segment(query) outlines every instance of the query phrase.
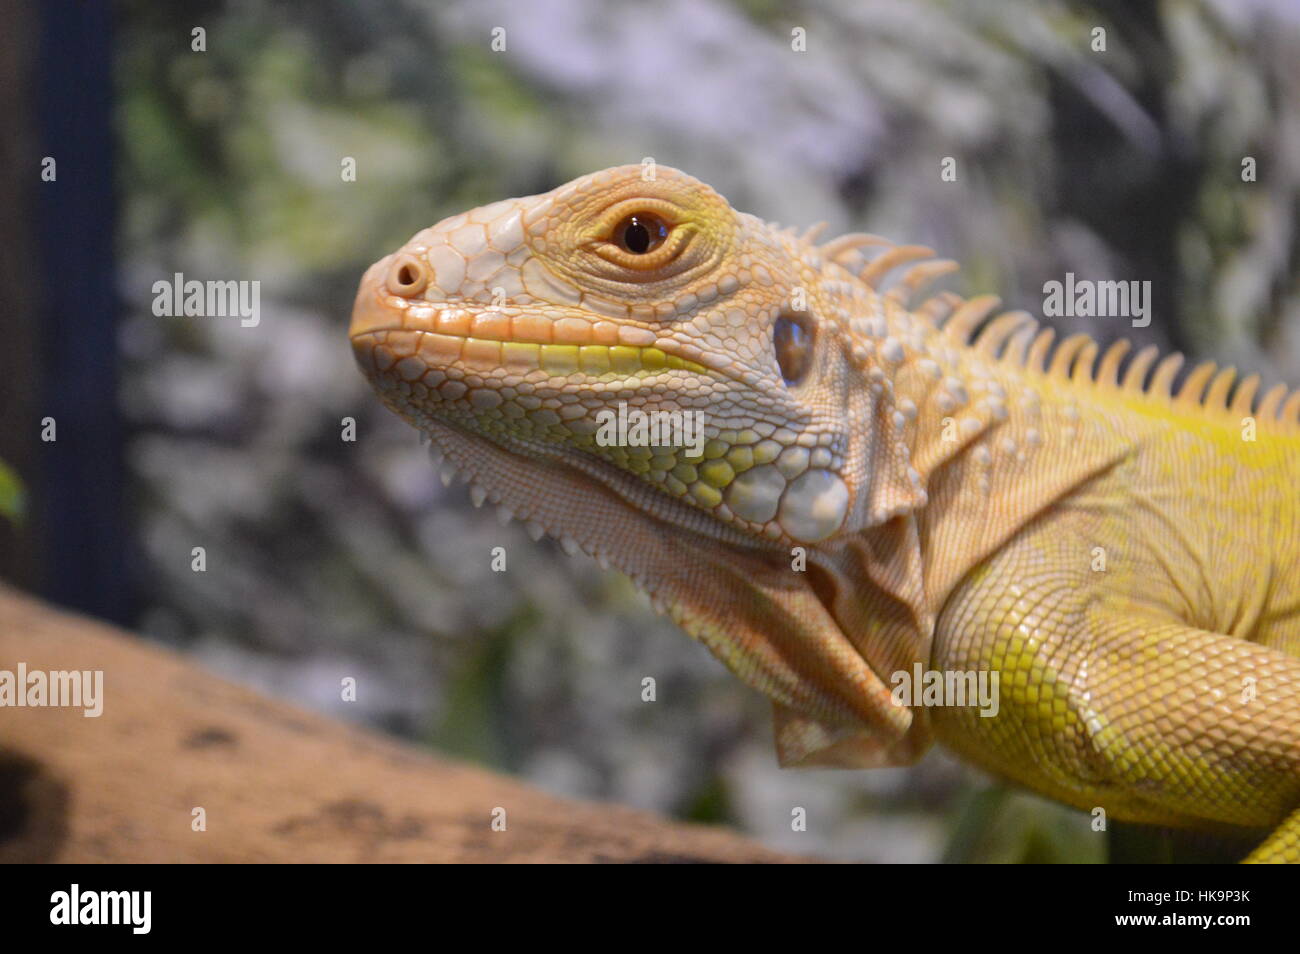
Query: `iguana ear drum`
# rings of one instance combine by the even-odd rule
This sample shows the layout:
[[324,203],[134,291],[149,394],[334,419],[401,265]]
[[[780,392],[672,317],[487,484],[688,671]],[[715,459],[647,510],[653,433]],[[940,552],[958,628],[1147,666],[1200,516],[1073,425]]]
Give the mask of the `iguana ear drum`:
[[807,316],[782,314],[777,318],[773,328],[773,341],[775,354],[784,382],[789,386],[797,385],[803,380],[812,364],[814,336],[811,323]]

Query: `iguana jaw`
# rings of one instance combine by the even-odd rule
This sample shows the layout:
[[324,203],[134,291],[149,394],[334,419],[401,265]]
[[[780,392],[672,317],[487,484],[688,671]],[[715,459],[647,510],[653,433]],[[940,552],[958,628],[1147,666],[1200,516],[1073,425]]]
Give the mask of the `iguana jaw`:
[[[358,291],[349,332],[355,358],[386,405],[414,425],[429,439],[446,481],[455,476],[467,481],[475,504],[493,503],[503,515],[523,521],[533,536],[551,535],[569,552],[581,552],[631,575],[655,598],[653,578],[642,578],[635,556],[623,552],[621,544],[636,541],[638,534],[668,532],[659,523],[741,548],[771,548],[774,541],[756,537],[717,521],[711,514],[663,492],[659,488],[602,457],[546,436],[545,428],[536,437],[523,427],[484,429],[468,387],[477,377],[502,373],[501,366],[481,359],[485,337],[444,332],[463,330],[464,302],[416,305],[388,292],[385,281],[399,253],[381,259],[367,271]],[[624,346],[617,356],[628,374],[648,378],[662,372],[658,355],[642,356],[653,349]],[[541,401],[562,394],[561,386],[547,387],[531,367],[514,368],[532,378],[529,395]],[[639,370],[631,367],[629,353],[643,359]]]
[[[431,419],[427,433],[444,460],[469,481],[475,503],[495,503],[502,512],[522,520],[535,538],[547,532],[571,554],[582,552],[625,573],[649,598],[652,604],[707,647],[742,680],[774,700],[783,716],[777,744],[784,763],[797,764],[808,760],[804,738],[861,739],[870,732],[870,748],[882,761],[908,733],[913,714],[891,704],[889,691],[839,629],[830,609],[804,573],[790,573],[788,549],[722,525],[705,513],[658,492],[654,487],[592,456],[541,444],[532,459],[441,420]],[[889,757],[908,762],[919,750]],[[860,751],[850,764],[863,764]]]

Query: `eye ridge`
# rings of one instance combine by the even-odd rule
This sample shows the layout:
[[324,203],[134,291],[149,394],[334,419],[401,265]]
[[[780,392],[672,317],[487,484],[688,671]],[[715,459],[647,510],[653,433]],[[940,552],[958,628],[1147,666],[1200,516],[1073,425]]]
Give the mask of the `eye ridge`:
[[807,376],[812,364],[815,336],[815,329],[810,317],[803,314],[781,313],[775,320],[772,331],[774,351],[780,372],[786,386],[796,386]]
[[646,212],[637,212],[623,218],[615,228],[613,234],[614,242],[625,252],[635,255],[643,255],[655,251],[666,241],[671,228],[659,216]]

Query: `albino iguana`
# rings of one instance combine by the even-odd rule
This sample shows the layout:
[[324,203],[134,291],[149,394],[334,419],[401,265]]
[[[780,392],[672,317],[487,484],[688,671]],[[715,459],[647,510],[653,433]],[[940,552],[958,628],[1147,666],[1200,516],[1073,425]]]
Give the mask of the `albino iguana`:
[[[1272,830],[1248,860],[1300,862],[1300,394],[1278,386],[1256,401],[1257,380],[1202,364],[1170,395],[1180,360],[1145,349],[1126,361],[1125,341],[1104,352],[1082,334],[1057,344],[1023,311],[996,315],[997,299],[938,294],[910,307],[925,282],[956,267],[924,249],[853,233],[823,243],[736,211],[708,186],[674,169],[625,166],[586,176],[546,194],[494,203],[424,229],[365,273],[349,329],[355,355],[383,401],[429,437],[480,505],[486,499],[565,545],[619,568],[741,678],[773,699],[781,763],[862,767],[913,762],[936,740],[975,764],[1071,805],[1125,820],[1175,826]],[[660,437],[649,447],[626,428],[610,443],[611,411],[627,420],[703,422],[702,448]],[[948,695],[898,694],[910,678],[953,689],[969,674],[998,675],[996,712]]]

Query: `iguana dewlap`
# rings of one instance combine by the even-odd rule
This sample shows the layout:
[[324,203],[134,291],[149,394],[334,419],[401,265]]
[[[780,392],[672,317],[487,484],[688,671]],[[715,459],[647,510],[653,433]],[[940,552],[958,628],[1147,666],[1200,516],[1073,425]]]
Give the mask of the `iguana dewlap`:
[[[1180,359],[1144,350],[1127,361],[1124,341],[1104,352],[1081,334],[1057,344],[1022,311],[995,315],[997,299],[940,294],[910,306],[925,282],[954,268],[925,249],[852,233],[824,243],[736,211],[710,187],[672,168],[630,165],[585,176],[547,194],[499,202],[441,221],[368,269],[358,292],[350,332],[356,356],[384,403],[427,434],[472,491],[543,532],[622,570],[741,678],[773,699],[781,762],[861,767],[912,762],[936,739],[976,764],[1069,804],[1124,820],[1209,828],[1225,825],[1273,830],[1250,860],[1300,861],[1300,395],[1279,387],[1256,400],[1257,381],[1203,364],[1170,396]],[[969,705],[894,705],[896,673],[998,673],[997,715]],[[601,428],[619,411],[702,413],[703,455],[683,446],[610,444]]]

